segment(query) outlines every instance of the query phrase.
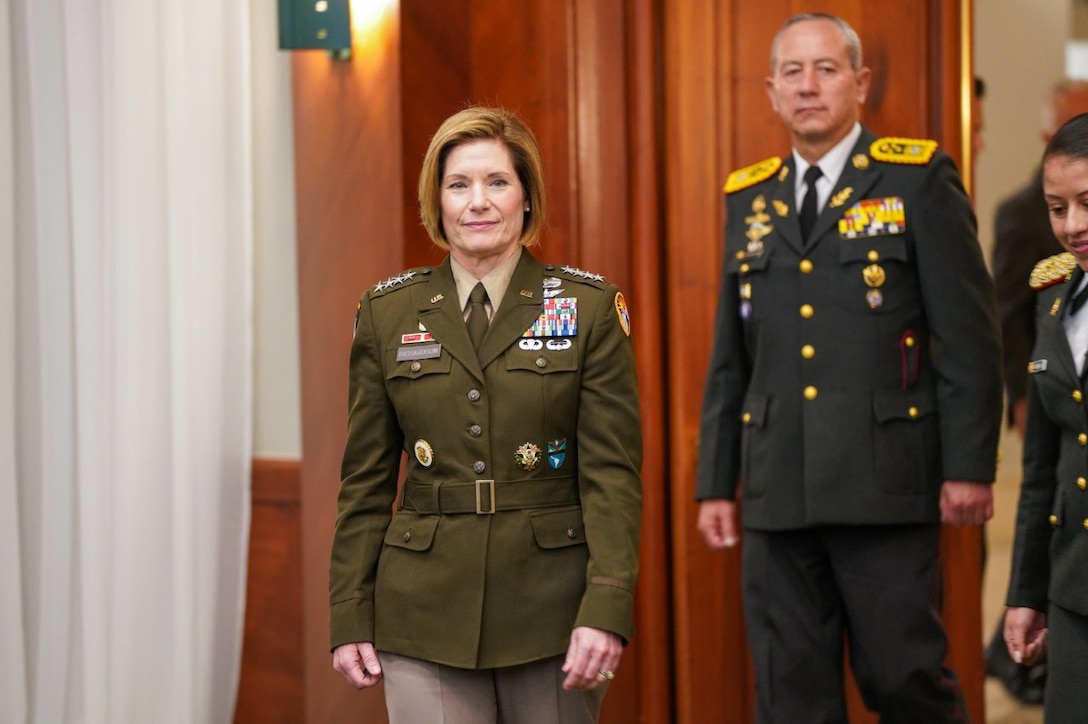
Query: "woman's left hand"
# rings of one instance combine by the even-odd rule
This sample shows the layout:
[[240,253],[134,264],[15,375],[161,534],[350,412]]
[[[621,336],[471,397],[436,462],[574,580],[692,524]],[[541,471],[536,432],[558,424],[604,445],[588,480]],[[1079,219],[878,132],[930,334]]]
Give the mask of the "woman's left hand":
[[619,664],[623,651],[623,643],[619,636],[611,632],[589,627],[577,627],[573,630],[562,671],[567,674],[563,684],[564,689],[591,690],[610,680]]

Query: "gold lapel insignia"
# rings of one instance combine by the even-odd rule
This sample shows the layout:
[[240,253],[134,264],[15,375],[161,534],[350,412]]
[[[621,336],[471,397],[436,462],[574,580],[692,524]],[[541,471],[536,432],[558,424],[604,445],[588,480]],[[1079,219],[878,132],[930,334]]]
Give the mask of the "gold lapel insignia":
[[864,170],[868,168],[870,161],[867,155],[858,153],[853,156],[852,161],[854,167],[859,170]]
[[787,203],[779,199],[775,199],[772,203],[777,214],[781,217],[788,217],[789,211],[789,207]]
[[845,187],[833,196],[829,202],[829,207],[834,208],[842,206],[849,198],[853,192],[853,187]]
[[521,296],[531,299],[532,297],[533,299],[533,292],[523,289],[519,292]]
[[434,304],[444,299],[444,295],[440,293],[432,297],[430,300],[431,303]]

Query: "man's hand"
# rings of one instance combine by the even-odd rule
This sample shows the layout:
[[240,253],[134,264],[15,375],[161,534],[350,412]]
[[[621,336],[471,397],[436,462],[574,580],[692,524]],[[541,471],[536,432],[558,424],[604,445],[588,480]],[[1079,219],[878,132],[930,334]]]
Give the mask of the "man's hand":
[[992,484],[973,481],[946,480],[942,485],[940,503],[941,521],[955,525],[979,525],[990,519],[994,512]]
[[376,685],[382,678],[382,670],[373,644],[369,642],[343,644],[333,650],[333,668],[338,672],[352,685],[359,689],[365,688]]
[[700,502],[697,524],[697,529],[712,550],[719,550],[735,546],[739,540],[739,534],[736,527],[736,502],[722,499],[709,499]]

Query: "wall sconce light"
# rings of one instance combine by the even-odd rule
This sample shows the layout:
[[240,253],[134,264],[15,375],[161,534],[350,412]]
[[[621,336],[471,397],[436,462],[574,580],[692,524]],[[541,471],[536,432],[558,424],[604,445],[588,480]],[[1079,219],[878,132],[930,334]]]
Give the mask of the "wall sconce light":
[[278,0],[279,38],[279,49],[295,50],[300,49],[325,49],[331,57],[342,60],[351,58],[351,24],[349,0]]

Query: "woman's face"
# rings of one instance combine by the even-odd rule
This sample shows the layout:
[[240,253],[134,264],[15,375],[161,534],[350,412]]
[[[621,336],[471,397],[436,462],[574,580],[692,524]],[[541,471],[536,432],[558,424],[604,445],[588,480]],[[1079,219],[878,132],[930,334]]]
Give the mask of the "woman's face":
[[510,256],[518,247],[522,234],[526,201],[525,192],[514,168],[510,150],[498,139],[481,139],[464,143],[453,148],[446,157],[443,177],[440,182],[441,214],[444,232],[450,247],[451,256],[467,269],[491,268]]
[[1074,255],[1080,268],[1088,272],[1088,160],[1059,155],[1049,157],[1043,164],[1043,190],[1053,232],[1064,249]]

